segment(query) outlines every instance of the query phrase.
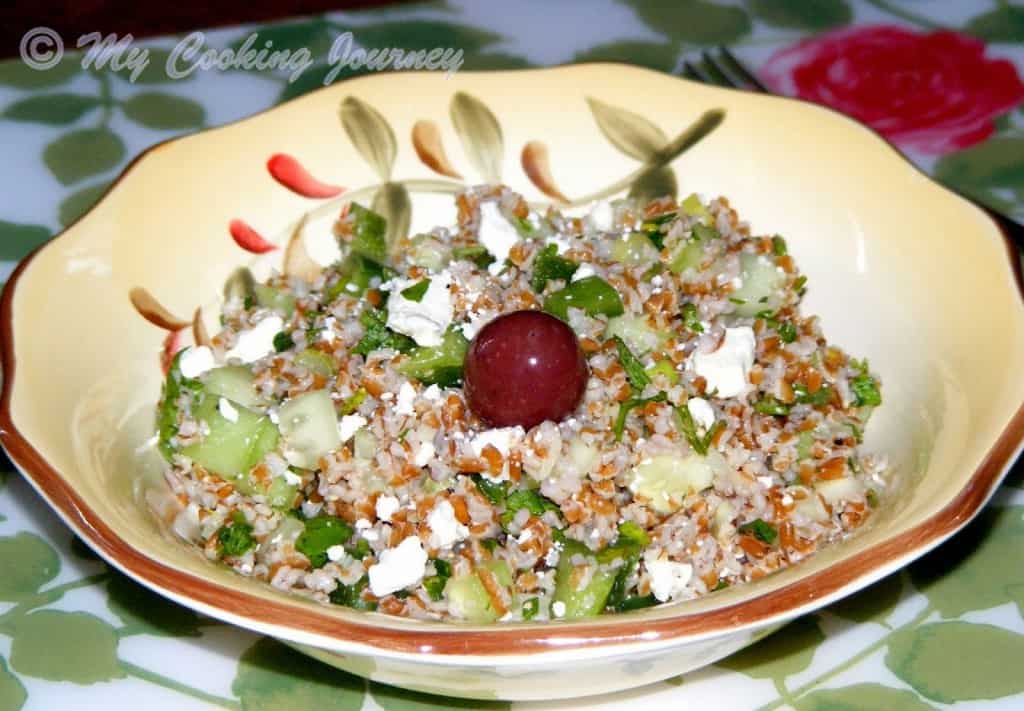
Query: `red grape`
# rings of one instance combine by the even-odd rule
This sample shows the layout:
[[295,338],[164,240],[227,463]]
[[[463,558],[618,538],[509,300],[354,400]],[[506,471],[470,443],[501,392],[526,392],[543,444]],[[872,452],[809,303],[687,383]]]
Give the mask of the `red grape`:
[[464,387],[469,409],[491,426],[499,427],[519,425],[529,428],[546,420],[558,421],[572,413],[581,401],[585,391],[588,374],[587,365],[574,332],[562,321],[544,312],[525,310],[500,316],[483,327],[472,341],[464,365]]

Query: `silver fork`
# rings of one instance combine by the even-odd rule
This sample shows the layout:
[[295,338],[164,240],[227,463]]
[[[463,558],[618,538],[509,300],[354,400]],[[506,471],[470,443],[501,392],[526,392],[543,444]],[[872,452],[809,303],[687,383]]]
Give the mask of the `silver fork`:
[[[721,46],[716,49],[718,58],[710,51],[701,51],[699,59],[692,60],[684,58],[679,69],[685,77],[702,83],[769,94],[771,93],[763,83],[737,59],[728,48]],[[951,186],[946,186],[988,214],[1018,249],[1024,250],[1024,225],[995,211],[971,197]]]

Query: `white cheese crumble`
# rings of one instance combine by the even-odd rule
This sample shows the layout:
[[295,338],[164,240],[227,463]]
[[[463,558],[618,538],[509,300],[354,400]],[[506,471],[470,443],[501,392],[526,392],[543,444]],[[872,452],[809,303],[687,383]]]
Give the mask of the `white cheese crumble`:
[[388,495],[383,495],[377,499],[375,508],[378,519],[385,522],[390,522],[393,514],[401,508],[398,498]]
[[333,562],[339,562],[345,555],[345,548],[341,545],[334,545],[327,548],[326,553],[329,560]]
[[680,563],[656,558],[650,555],[645,555],[645,565],[650,578],[652,594],[662,603],[676,598],[684,592],[692,576],[693,570],[692,565],[685,563]]
[[289,470],[285,470],[282,475],[288,485],[301,485],[302,479],[300,476]]
[[611,205],[605,201],[600,201],[594,205],[589,215],[589,220],[591,224],[596,230],[604,232],[610,231],[614,225],[614,214]]
[[595,268],[589,264],[585,263],[580,265],[571,278],[571,283],[589,277],[594,276],[596,272]]
[[430,442],[425,442],[420,445],[414,459],[414,464],[418,467],[424,467],[433,459],[436,453],[434,445]]
[[395,408],[395,414],[402,415],[412,415],[416,413],[413,406],[416,396],[416,389],[408,382],[404,382],[401,386],[399,390],[396,407]]
[[773,485],[773,477],[769,476],[758,476],[757,478],[759,482],[763,486],[770,489]]
[[468,528],[456,519],[453,505],[447,500],[441,500],[434,507],[428,515],[427,522],[431,530],[430,538],[428,542],[431,548],[448,548],[457,542],[465,539],[469,534]]
[[237,423],[239,418],[239,412],[231,403],[228,399],[221,397],[218,401],[218,411],[223,418],[233,423]]
[[479,312],[473,311],[468,312],[468,322],[461,325],[461,329],[464,335],[468,340],[472,340],[475,336],[483,327],[497,316],[497,313],[489,310]]
[[450,289],[452,275],[446,270],[431,277],[427,290],[420,301],[412,301],[402,296],[401,291],[420,282],[417,280],[393,279],[385,285],[389,290],[387,327],[410,337],[420,346],[439,346],[442,342],[444,334],[454,318],[454,311]]
[[706,431],[710,429],[715,421],[715,414],[710,404],[706,399],[695,397],[687,400],[687,408],[696,425]]
[[180,356],[179,363],[179,368],[182,376],[193,380],[214,367],[215,363],[212,351],[208,346],[197,346],[195,347],[190,347]]
[[552,603],[551,608],[552,615],[557,618],[561,618],[565,616],[566,610],[566,604],[562,601],[556,601]]
[[320,339],[322,342],[331,343],[335,340],[334,328],[336,321],[335,317],[330,316],[325,319],[324,328],[320,334]]
[[415,536],[408,536],[397,547],[388,549],[382,552],[376,565],[372,566],[368,572],[370,589],[375,596],[381,597],[418,583],[423,577],[428,557],[419,538]]
[[496,202],[485,202],[480,204],[480,221],[478,233],[478,241],[496,258],[490,269],[495,274],[502,269],[511,249],[521,238],[517,230],[501,212]]
[[240,332],[235,346],[224,355],[229,359],[236,358],[245,363],[254,362],[274,351],[273,337],[282,330],[284,323],[281,317],[274,314],[263,319],[252,328],[248,330]]
[[356,531],[362,531],[371,528],[373,524],[369,520],[365,518],[359,518],[355,523],[355,527]]
[[512,446],[513,446],[525,437],[525,430],[520,426],[497,428],[483,431],[475,435],[469,444],[477,457],[481,457],[483,451],[487,445],[493,446],[501,453],[503,457],[507,457]]
[[435,401],[441,398],[441,391],[438,385],[432,384],[425,389],[421,394],[424,399],[431,401]]
[[722,398],[739,396],[747,393],[750,388],[749,373],[754,361],[756,341],[753,331],[748,325],[736,328],[726,328],[724,338],[719,348],[711,353],[694,352],[689,363],[695,373],[705,378],[708,392]]
[[353,437],[355,433],[366,425],[368,421],[366,417],[356,414],[342,416],[338,426],[339,435],[343,444]]

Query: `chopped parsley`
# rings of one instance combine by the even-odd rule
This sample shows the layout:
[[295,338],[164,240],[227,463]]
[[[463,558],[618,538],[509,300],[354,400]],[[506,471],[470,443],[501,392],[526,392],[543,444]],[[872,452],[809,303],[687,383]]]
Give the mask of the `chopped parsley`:
[[702,333],[704,329],[700,321],[695,303],[686,303],[682,309],[682,314],[684,327],[693,332],[698,333]]
[[791,343],[795,341],[797,337],[797,330],[795,324],[788,322],[783,322],[778,325],[777,330],[779,337],[784,343]]
[[452,572],[450,563],[440,559],[433,559],[432,562],[436,571],[435,575],[423,578],[423,585],[432,601],[440,601],[443,597],[443,591]]
[[313,568],[320,568],[328,561],[327,550],[336,545],[344,545],[351,537],[353,533],[352,527],[341,518],[327,515],[322,515],[307,520],[304,532],[295,540],[295,549],[309,559]]
[[472,478],[477,488],[481,493],[491,504],[500,505],[505,502],[507,494],[508,482],[493,482],[476,473]]
[[502,513],[500,518],[502,527],[506,529],[518,512],[523,509],[527,509],[533,516],[541,516],[548,511],[552,511],[560,515],[561,509],[557,504],[534,490],[517,490],[508,496],[506,502],[506,511]]
[[549,244],[537,253],[533,263],[533,274],[531,280],[531,287],[538,293],[542,293],[549,280],[561,280],[568,281],[580,266],[576,263],[557,255],[557,245]]
[[363,591],[368,587],[369,581],[368,576],[365,575],[356,582],[350,585],[346,585],[339,583],[335,589],[329,595],[330,602],[334,604],[361,610],[372,611],[377,610],[377,603],[365,600],[362,596]]
[[650,538],[644,529],[637,523],[630,521],[626,521],[618,525],[618,540],[635,544],[642,547],[647,546],[650,542]]
[[254,547],[256,543],[252,535],[253,528],[247,521],[244,515],[239,511],[234,511],[231,522],[220,529],[217,534],[220,554],[224,556],[238,557],[243,555],[249,550]]
[[604,315],[610,317],[620,316],[625,312],[621,297],[613,286],[599,276],[590,276],[572,282],[562,289],[547,296],[544,305],[544,310],[564,321],[568,321],[568,308],[573,307],[581,309],[589,316]]
[[522,615],[524,620],[528,621],[534,618],[538,614],[540,607],[539,602],[539,598],[534,597],[525,601],[522,606]]
[[387,328],[387,314],[386,310],[369,308],[364,310],[360,316],[360,322],[364,328],[364,335],[350,351],[355,354],[366,355],[375,350],[384,349],[392,349],[404,354],[416,348],[416,343],[411,338]]
[[807,277],[805,276],[799,276],[794,282],[793,287],[796,292],[801,296],[805,293],[806,289]]
[[865,406],[872,407],[880,405],[882,401],[881,394],[877,382],[867,371],[867,361],[854,364],[860,366],[861,372],[850,381],[850,387],[855,397],[855,405],[859,407]]
[[772,245],[773,253],[777,256],[785,256],[788,252],[787,243],[783,237],[777,235],[772,238]]
[[401,296],[407,300],[418,303],[421,302],[429,288],[431,283],[429,279],[425,279],[400,291]]
[[356,560],[361,560],[371,553],[369,542],[361,537],[354,545],[346,548],[347,552]]
[[818,390],[813,393],[809,392],[804,384],[798,383],[793,385],[793,389],[796,396],[796,401],[801,404],[808,404],[814,406],[823,406],[828,404],[832,399],[833,389],[827,385],[821,385]]
[[294,340],[288,331],[283,331],[276,334],[273,339],[273,346],[276,352],[280,353],[294,347]]
[[616,345],[618,356],[621,364],[626,374],[628,380],[636,392],[642,391],[645,386],[650,384],[651,380],[644,368],[642,362],[632,353],[627,345],[620,337],[616,335],[612,337]]
[[715,421],[702,438],[698,433],[696,425],[686,405],[674,408],[681,432],[695,452],[702,456],[706,456],[714,438],[725,425],[724,421]]
[[620,404],[613,428],[615,436],[615,441],[621,441],[625,429],[627,417],[630,411],[638,407],[644,406],[650,403],[667,401],[667,396],[665,392],[661,392],[649,398],[630,398]]
[[776,527],[759,518],[741,525],[737,528],[738,532],[742,534],[748,534],[761,541],[769,545],[773,545],[779,536]]

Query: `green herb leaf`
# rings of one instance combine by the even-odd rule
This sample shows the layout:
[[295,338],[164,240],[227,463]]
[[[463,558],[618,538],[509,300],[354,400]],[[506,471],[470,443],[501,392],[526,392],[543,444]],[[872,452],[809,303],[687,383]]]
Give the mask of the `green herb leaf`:
[[350,351],[355,354],[366,355],[375,350],[386,349],[392,349],[404,354],[417,348],[415,342],[407,336],[398,333],[386,327],[387,315],[386,310],[367,308],[360,316],[360,321],[365,330],[364,335]]
[[320,568],[328,561],[327,550],[336,545],[344,545],[351,537],[353,533],[352,527],[341,518],[325,515],[321,515],[306,521],[304,532],[296,539],[295,549],[307,557],[314,568]]
[[362,593],[368,587],[369,581],[368,576],[365,575],[356,582],[350,585],[339,584],[329,595],[330,602],[334,604],[361,610],[372,611],[377,609],[377,603],[363,600]]
[[699,434],[696,425],[687,407],[683,406],[674,408],[680,430],[694,451],[701,456],[706,456],[713,440],[720,429],[724,428],[725,423],[721,421],[715,421],[702,438]]
[[416,347],[409,352],[409,358],[398,366],[399,372],[408,377],[415,378],[425,385],[436,384],[441,387],[451,387],[461,383],[465,356],[469,346],[469,342],[457,327],[450,327],[446,333],[441,344],[435,347]]
[[371,553],[371,549],[369,543],[366,539],[360,538],[355,544],[346,548],[346,550],[355,560],[361,560]]
[[643,365],[639,359],[632,353],[627,345],[617,334],[613,339],[616,345],[619,359],[622,366],[631,385],[637,393],[642,391],[645,386],[649,384],[651,380],[644,369]]
[[252,536],[253,528],[247,521],[243,513],[235,510],[231,522],[220,529],[217,534],[220,554],[224,556],[239,557],[255,546],[256,542]]
[[616,612],[627,612],[654,606],[660,603],[652,593],[644,596],[633,596],[624,599],[614,608]]
[[481,245],[469,245],[471,246],[454,247],[452,250],[452,258],[455,260],[463,260],[472,262],[482,269],[487,267],[494,262],[494,257]]
[[878,384],[870,374],[864,372],[856,376],[850,381],[850,386],[855,398],[855,404],[858,406],[868,406],[872,407],[880,405],[882,401],[881,395]]
[[283,331],[276,334],[273,339],[273,344],[275,351],[279,353],[287,350],[295,346],[294,341],[290,333],[286,331]]
[[425,279],[400,291],[401,296],[407,300],[418,303],[421,302],[429,288],[431,283],[429,279]]
[[803,295],[806,289],[807,277],[805,276],[800,276],[794,281],[793,288],[799,295]]
[[795,341],[797,337],[797,330],[795,325],[791,322],[787,321],[779,324],[777,331],[780,338],[784,343],[791,343]]
[[738,532],[744,534],[749,534],[769,545],[773,545],[779,536],[776,527],[759,518],[741,525],[737,528]]
[[481,475],[475,474],[472,479],[477,488],[486,499],[492,504],[497,506],[503,504],[506,500],[508,486],[508,482],[494,482],[490,481]]
[[777,256],[782,256],[788,254],[788,249],[786,241],[783,237],[777,235],[772,238],[772,245],[773,253]]
[[631,521],[626,521],[618,525],[618,529],[619,541],[632,543],[641,547],[644,547],[650,544],[650,539],[643,527],[636,523]]
[[349,216],[353,224],[351,249],[355,253],[379,263],[385,262],[387,258],[387,223],[384,217],[356,203],[351,203]]
[[620,441],[624,432],[627,418],[630,411],[638,407],[654,402],[667,402],[667,393],[661,392],[649,398],[632,398],[625,401],[620,404],[619,408],[613,428],[615,435],[615,441]]
[[423,585],[431,599],[436,602],[442,600],[444,589],[451,574],[451,565],[446,561],[439,559],[433,559],[432,562],[436,571],[435,575],[423,578]]
[[528,621],[534,618],[538,614],[540,607],[540,603],[539,598],[534,597],[525,601],[522,606],[522,615],[524,620]]
[[548,296],[544,305],[544,310],[560,318],[564,321],[568,319],[568,311],[570,307],[581,308],[588,316],[605,315],[610,317],[621,316],[625,311],[619,294],[608,282],[597,276],[590,276],[571,283],[561,290]]
[[782,402],[773,396],[769,395],[756,402],[754,406],[755,411],[764,414],[776,416],[784,416],[789,414],[791,406]]
[[549,280],[560,280],[569,281],[578,268],[578,264],[557,255],[557,245],[549,244],[538,253],[533,262],[533,274],[531,280],[531,287],[538,293],[542,293]]
[[814,406],[823,406],[828,404],[832,400],[833,391],[831,387],[827,385],[820,386],[818,390],[811,394],[803,384],[797,383],[793,387],[797,402],[801,404],[808,404]]
[[652,379],[658,375],[664,375],[668,380],[671,386],[677,385],[679,378],[679,374],[673,365],[669,360],[662,360],[655,363],[656,364],[645,371],[648,377]]
[[684,327],[693,332],[697,333],[701,333],[705,330],[700,322],[696,305],[693,303],[685,303],[682,309],[682,314]]
[[561,509],[557,504],[534,490],[517,490],[508,496],[506,502],[506,511],[501,514],[500,520],[503,528],[507,528],[518,512],[523,509],[527,509],[533,516],[541,516],[549,510],[561,515]]

